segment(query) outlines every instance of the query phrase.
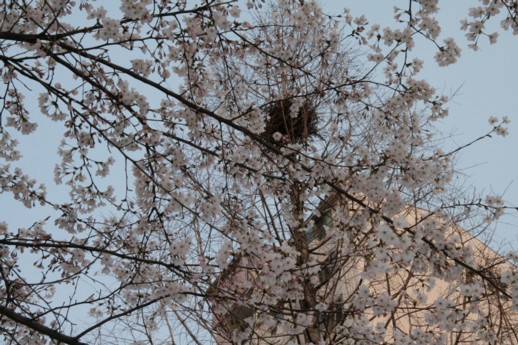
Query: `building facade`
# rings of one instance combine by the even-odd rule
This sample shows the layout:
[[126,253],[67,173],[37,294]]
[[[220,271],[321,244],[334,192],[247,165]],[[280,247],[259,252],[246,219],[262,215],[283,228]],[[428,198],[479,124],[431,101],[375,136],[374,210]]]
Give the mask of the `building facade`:
[[[518,344],[518,316],[509,297],[509,288],[501,282],[500,276],[515,269],[510,263],[468,232],[451,222],[443,222],[441,217],[410,207],[393,217],[396,221],[390,224],[375,215],[367,215],[335,196],[328,199],[320,205],[318,215],[310,217],[306,223],[307,252],[310,257],[307,272],[273,275],[276,263],[257,256],[237,255],[211,289],[216,297],[213,302],[214,332],[218,344],[308,344],[317,339],[323,344]],[[292,290],[287,297],[281,289],[289,290],[290,279],[294,280]],[[291,259],[279,249],[279,261]]]

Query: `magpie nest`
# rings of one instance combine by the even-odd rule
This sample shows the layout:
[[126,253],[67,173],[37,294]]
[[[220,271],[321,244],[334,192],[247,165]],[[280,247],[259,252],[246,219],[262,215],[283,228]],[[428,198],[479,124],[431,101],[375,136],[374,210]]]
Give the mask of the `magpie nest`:
[[269,141],[280,141],[274,139],[274,134],[278,132],[282,135],[282,140],[286,140],[291,143],[306,143],[310,137],[318,136],[318,130],[317,126],[318,120],[318,115],[316,111],[316,107],[309,101],[305,101],[299,108],[295,115],[291,114],[291,108],[293,103],[291,99],[282,99],[274,102],[265,108],[268,117],[267,118],[265,130],[262,134],[263,138]]

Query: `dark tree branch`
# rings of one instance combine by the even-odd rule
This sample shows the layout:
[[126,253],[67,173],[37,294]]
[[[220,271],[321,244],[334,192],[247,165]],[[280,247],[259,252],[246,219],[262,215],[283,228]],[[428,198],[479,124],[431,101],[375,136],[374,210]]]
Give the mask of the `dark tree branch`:
[[87,343],[82,342],[78,339],[81,337],[74,337],[68,336],[44,325],[40,323],[33,319],[24,316],[9,308],[0,305],[0,314],[39,333],[47,336],[62,343],[74,345],[87,345]]

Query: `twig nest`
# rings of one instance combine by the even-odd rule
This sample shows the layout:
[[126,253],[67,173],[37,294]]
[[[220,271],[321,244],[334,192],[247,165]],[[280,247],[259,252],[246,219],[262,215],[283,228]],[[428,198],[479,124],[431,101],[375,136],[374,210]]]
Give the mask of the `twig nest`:
[[265,108],[267,118],[265,130],[262,135],[265,139],[273,141],[279,141],[283,138],[289,142],[294,143],[305,143],[309,138],[318,134],[317,124],[318,120],[318,115],[315,107],[310,100],[292,99],[283,99],[272,103]]

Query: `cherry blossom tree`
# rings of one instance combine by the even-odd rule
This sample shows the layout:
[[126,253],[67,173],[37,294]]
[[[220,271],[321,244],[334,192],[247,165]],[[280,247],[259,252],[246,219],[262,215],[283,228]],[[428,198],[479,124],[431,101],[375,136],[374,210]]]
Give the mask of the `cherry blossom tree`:
[[[0,18],[0,73],[2,77],[0,120],[0,189],[2,198],[27,210],[13,215],[3,205],[0,222],[0,334],[8,344],[247,343],[337,344],[518,343],[516,310],[518,282],[514,252],[502,257],[474,239],[507,209],[500,196],[469,196],[456,186],[453,159],[458,152],[494,134],[506,136],[508,118],[491,118],[488,132],[451,151],[442,151],[434,123],[448,115],[448,95],[440,94],[418,75],[424,66],[415,48],[417,42],[434,46],[436,63],[442,67],[459,61],[461,50],[452,38],[443,38],[437,18],[438,0],[409,0],[405,8],[396,8],[392,28],[369,23],[367,17],[347,12],[327,15],[315,1],[149,0],[110,2],[58,0],[2,1]],[[510,0],[481,0],[462,24],[475,51],[482,39],[495,43],[499,34],[485,31],[488,21],[501,20],[502,29],[518,33],[517,3]],[[54,179],[39,173],[47,168],[23,165],[23,156],[42,146]],[[60,139],[56,152],[36,139],[40,135]],[[25,225],[12,227],[13,217]],[[436,281],[449,283],[444,290]]]

